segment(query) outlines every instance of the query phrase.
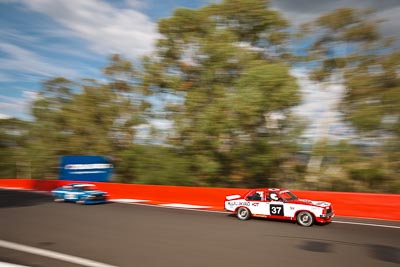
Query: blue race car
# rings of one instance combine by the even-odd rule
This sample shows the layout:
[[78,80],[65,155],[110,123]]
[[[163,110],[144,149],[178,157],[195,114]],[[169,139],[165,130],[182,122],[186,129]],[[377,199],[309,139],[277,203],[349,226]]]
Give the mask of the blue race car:
[[59,202],[74,202],[80,204],[94,204],[103,203],[107,202],[107,193],[103,191],[97,190],[95,185],[91,184],[69,184],[64,186],[57,188],[52,191],[52,195],[54,196],[54,201]]

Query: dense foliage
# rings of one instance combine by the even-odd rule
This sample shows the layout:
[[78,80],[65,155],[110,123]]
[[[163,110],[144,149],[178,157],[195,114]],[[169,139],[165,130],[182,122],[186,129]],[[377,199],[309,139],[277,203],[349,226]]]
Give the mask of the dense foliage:
[[[348,8],[341,8],[324,15],[303,27],[309,36],[314,36],[314,42],[310,47],[311,60],[319,60],[318,67],[313,70],[311,77],[322,83],[340,78],[347,89],[339,107],[346,121],[356,130],[363,145],[358,150],[358,154],[363,156],[344,160],[345,156],[341,156],[340,164],[330,164],[330,167],[335,166],[340,169],[337,179],[343,188],[350,190],[365,190],[399,192],[400,188],[400,166],[399,162],[400,134],[400,86],[399,67],[400,53],[395,39],[381,36],[379,32],[379,21],[375,21],[370,10],[365,11]],[[351,150],[357,149],[348,145],[346,152],[352,154]],[[343,148],[339,147],[339,151]]]

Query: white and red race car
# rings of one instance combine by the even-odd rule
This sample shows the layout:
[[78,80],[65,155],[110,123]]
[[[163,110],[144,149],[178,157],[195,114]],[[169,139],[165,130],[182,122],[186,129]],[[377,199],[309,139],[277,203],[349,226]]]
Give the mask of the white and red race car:
[[314,222],[323,223],[330,223],[334,215],[331,203],[323,201],[316,201],[300,199],[293,193],[287,189],[264,188],[259,189],[253,189],[249,191],[244,195],[230,195],[225,197],[225,210],[232,212],[241,220],[246,220],[253,216],[254,217],[259,217],[275,219],[279,219],[296,221],[302,226],[311,226]]

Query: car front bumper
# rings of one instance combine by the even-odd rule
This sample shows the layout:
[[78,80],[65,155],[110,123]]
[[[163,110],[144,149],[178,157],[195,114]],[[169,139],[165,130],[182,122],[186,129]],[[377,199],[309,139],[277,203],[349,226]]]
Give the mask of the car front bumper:
[[84,202],[84,204],[98,204],[105,203],[108,201],[105,199],[101,199],[95,200],[97,199],[89,200],[91,199],[86,199]]
[[335,216],[333,212],[331,212],[326,214],[320,215],[320,216],[316,218],[316,221],[320,223],[326,223],[331,222],[332,218]]

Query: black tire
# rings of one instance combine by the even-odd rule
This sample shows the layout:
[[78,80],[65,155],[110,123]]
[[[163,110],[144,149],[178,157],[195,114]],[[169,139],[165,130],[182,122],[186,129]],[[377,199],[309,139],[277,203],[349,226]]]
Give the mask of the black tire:
[[85,204],[85,199],[82,199],[82,198],[78,200],[77,199],[76,203],[81,205]]
[[296,219],[298,224],[305,227],[310,227],[314,222],[314,218],[312,214],[310,212],[306,211],[302,211],[297,214]]
[[240,207],[239,209],[238,207],[237,214],[237,218],[241,220],[247,220],[251,217],[251,213],[250,213],[249,209],[248,209],[244,207]]

